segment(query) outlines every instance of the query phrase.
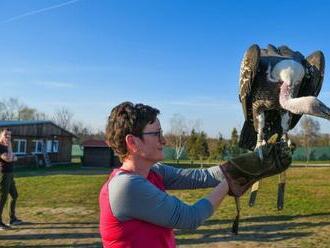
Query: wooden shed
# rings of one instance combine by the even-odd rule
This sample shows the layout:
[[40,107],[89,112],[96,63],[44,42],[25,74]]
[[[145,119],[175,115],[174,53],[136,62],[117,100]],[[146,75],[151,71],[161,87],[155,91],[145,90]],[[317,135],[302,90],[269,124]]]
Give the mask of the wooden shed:
[[82,143],[83,149],[83,153],[82,162],[83,166],[90,167],[116,167],[120,166],[120,162],[118,157],[114,154],[113,150],[106,144],[104,140],[87,140]]
[[12,139],[13,151],[18,158],[17,165],[44,165],[49,166],[52,164],[67,163],[71,163],[72,139],[76,136],[50,121],[0,121],[0,129],[8,128],[12,133]]

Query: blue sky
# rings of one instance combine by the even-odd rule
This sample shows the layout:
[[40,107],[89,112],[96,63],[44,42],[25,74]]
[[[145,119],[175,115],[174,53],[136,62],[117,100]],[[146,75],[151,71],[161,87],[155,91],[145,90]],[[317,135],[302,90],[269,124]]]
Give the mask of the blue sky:
[[[96,129],[104,129],[106,118],[110,110],[122,101],[142,102],[157,107],[162,111],[160,117],[164,131],[169,130],[169,120],[176,114],[183,115],[190,124],[199,121],[201,129],[214,137],[220,132],[228,138],[233,127],[240,129],[243,123],[243,115],[238,97],[238,82],[240,61],[246,49],[254,42],[264,48],[269,42],[277,46],[285,44],[307,56],[315,50],[323,50],[327,61],[330,56],[330,3],[326,1],[252,1],[180,0],[71,0],[0,0],[0,82],[2,99],[13,97],[30,106],[50,114],[63,106],[73,111],[75,119],[79,120]],[[330,71],[327,65],[322,90],[319,97],[325,104],[330,105]],[[322,132],[330,132],[330,126],[328,121],[317,119],[320,123]]]

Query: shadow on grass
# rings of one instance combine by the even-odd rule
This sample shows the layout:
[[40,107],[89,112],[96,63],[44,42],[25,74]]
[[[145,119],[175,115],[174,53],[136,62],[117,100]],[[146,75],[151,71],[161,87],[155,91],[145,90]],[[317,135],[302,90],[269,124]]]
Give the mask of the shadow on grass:
[[46,170],[48,169],[43,169],[27,171],[21,171],[15,172],[15,178],[28,177],[40,176],[57,175],[109,175],[112,169],[108,168],[80,168],[78,169],[68,169],[64,170],[58,169],[52,169]]
[[85,229],[98,228],[99,223],[93,222],[60,222],[54,223],[49,222],[45,223],[46,222],[41,223],[35,222],[34,223],[30,222],[24,222],[20,225],[15,227],[19,230],[33,230],[44,229],[42,230],[51,229],[78,229]]
[[[61,244],[43,245],[33,245],[25,246],[27,245],[23,245],[5,246],[8,247],[13,247],[24,248],[29,247],[34,248],[32,247],[49,248],[53,248],[72,247],[76,247],[93,248],[100,248],[102,247],[102,243],[101,242],[97,242],[95,243],[86,243],[72,244],[66,245],[68,244]],[[1,245],[0,247],[2,247]]]
[[[177,244],[203,244],[215,242],[242,241],[273,242],[294,238],[300,238],[313,235],[313,228],[317,227],[318,228],[324,226],[330,226],[330,213],[315,213],[317,214],[299,215],[264,216],[252,217],[241,219],[239,231],[239,235],[233,235],[231,232],[231,227],[234,220],[212,220],[206,221],[200,229],[194,230],[176,230]],[[329,216],[329,221],[314,222],[306,221],[300,222],[299,219],[304,218],[322,217],[323,216]],[[181,235],[198,235],[198,238],[180,238]],[[211,228],[206,228],[204,227],[216,226]]]
[[[177,245],[190,244],[206,244],[214,242],[242,241],[240,242],[249,241],[264,242],[268,243],[295,238],[300,238],[309,236],[314,234],[313,228],[318,228],[324,226],[330,226],[330,211],[329,213],[319,213],[304,215],[261,216],[245,218],[241,220],[240,232],[239,235],[231,235],[231,228],[232,220],[209,220],[200,228],[196,230],[176,230]],[[97,222],[45,222],[27,223],[0,234],[0,240],[10,242],[17,241],[21,244],[15,244],[14,247],[28,247],[24,244],[25,240],[29,247],[101,247],[100,235],[99,235]],[[316,222],[314,218],[323,217],[328,215],[329,221],[322,221]],[[198,238],[184,238],[183,235],[198,235]],[[57,240],[61,240],[61,244],[56,244]],[[38,243],[43,242],[46,244],[33,244],[33,242]],[[77,241],[84,242],[76,245]],[[309,222],[308,218],[311,218]]]
[[[37,222],[33,223],[29,222],[25,222],[18,226],[13,226],[10,230],[0,233],[0,240],[4,242],[11,242],[15,241],[15,243],[19,242],[19,244],[13,244],[13,247],[102,247],[101,241],[95,243],[95,239],[100,240],[100,236],[98,230],[98,222]],[[93,239],[88,243],[80,244],[71,244],[73,243],[77,243],[77,241],[81,241],[85,242],[89,239]],[[40,241],[47,244],[33,244],[34,241],[40,243]],[[57,240],[61,240],[61,242],[66,244],[56,244]],[[7,248],[11,246],[6,245]],[[25,241],[28,244],[24,244]]]
[[21,241],[28,240],[42,240],[59,239],[63,241],[63,240],[68,239],[72,239],[79,240],[84,239],[99,238],[100,236],[98,232],[88,232],[82,233],[72,232],[68,232],[62,233],[64,232],[59,232],[57,233],[47,233],[33,234],[29,233],[21,234],[12,234],[0,236],[2,241],[9,240],[17,240]]

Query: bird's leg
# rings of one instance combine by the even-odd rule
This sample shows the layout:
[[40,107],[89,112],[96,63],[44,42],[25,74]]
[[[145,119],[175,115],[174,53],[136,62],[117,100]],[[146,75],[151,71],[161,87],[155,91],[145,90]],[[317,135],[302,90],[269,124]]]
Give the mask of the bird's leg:
[[[278,190],[277,205],[278,210],[282,210],[283,209],[284,201],[284,196],[286,180],[286,173],[285,171],[279,174]],[[291,141],[288,136],[289,124],[290,124],[291,118],[290,114],[288,112],[281,114],[281,124],[283,132],[281,139],[282,141],[287,142],[287,143],[290,148],[291,144]]]
[[[259,147],[266,143],[266,141],[264,139],[264,134],[263,129],[265,125],[265,117],[263,112],[261,112],[258,116],[257,114],[258,125],[257,142],[256,146],[255,151],[257,151],[261,160],[263,160],[263,155],[260,148]],[[249,205],[250,207],[254,206],[256,199],[257,194],[261,181],[256,181],[252,186],[250,194]]]
[[287,143],[290,148],[291,142],[291,141],[288,136],[289,126],[289,125],[291,121],[291,117],[289,113],[288,112],[284,112],[286,113],[281,114],[281,125],[283,132],[282,130],[282,135],[281,140]]
[[[257,116],[258,124],[257,141],[256,147],[255,150],[256,150],[262,145],[266,144],[266,141],[264,139],[264,134],[263,129],[265,125],[265,116],[263,112],[262,112],[258,115]],[[262,153],[261,155],[261,160],[262,158]]]
[[261,183],[261,179],[260,181],[255,182],[252,186],[250,194],[249,203],[247,204],[251,207],[253,207],[255,205],[257,194]]

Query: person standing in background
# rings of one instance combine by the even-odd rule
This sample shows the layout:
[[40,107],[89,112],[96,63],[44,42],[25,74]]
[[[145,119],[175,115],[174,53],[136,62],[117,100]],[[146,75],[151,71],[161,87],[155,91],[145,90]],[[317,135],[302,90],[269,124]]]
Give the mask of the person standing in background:
[[[13,171],[13,162],[17,160],[17,158],[12,150],[11,136],[11,132],[9,129],[5,129],[0,132],[0,230],[4,230],[8,229],[10,225],[17,225],[23,222],[17,218],[15,212],[18,195],[15,183]],[[8,197],[10,194],[9,209],[9,215],[10,219],[8,225],[4,224],[2,220],[2,213]]]

